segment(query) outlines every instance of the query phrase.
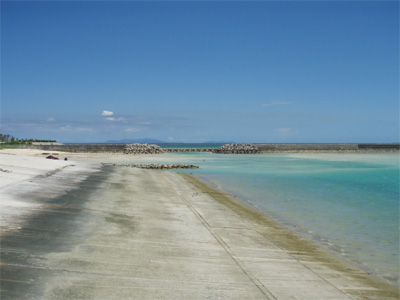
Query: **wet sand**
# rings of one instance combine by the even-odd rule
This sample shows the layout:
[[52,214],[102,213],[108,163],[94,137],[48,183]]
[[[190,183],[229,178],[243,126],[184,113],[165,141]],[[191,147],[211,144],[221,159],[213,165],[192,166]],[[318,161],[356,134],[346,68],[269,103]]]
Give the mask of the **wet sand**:
[[[69,155],[69,161],[47,161],[41,153],[24,152],[35,156],[12,156],[0,151],[0,168],[13,172],[0,172],[1,182],[12,177],[13,182],[0,185],[1,221],[1,299],[286,299],[399,299],[398,289],[334,256],[311,241],[292,232],[266,216],[255,211],[231,196],[213,188],[190,175],[164,171],[114,167],[100,164],[112,158],[114,162],[125,158],[114,155]],[[25,165],[14,166],[24,159]]]

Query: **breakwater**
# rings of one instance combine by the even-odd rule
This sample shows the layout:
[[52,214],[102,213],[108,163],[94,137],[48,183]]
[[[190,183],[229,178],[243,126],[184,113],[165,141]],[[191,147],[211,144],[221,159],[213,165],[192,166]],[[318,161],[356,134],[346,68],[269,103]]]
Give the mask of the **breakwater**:
[[385,144],[381,143],[371,144],[359,144],[353,143],[355,144],[257,144],[258,149],[263,153],[286,152],[378,152],[382,151],[387,152],[400,150],[400,144],[398,143]]
[[91,152],[98,152],[119,153],[123,153],[125,148],[126,144],[61,144],[59,145],[20,145],[19,148],[24,149],[34,149],[48,151],[53,151],[74,152],[82,153]]
[[299,151],[355,151],[360,150],[359,144],[258,144],[258,149],[262,152],[269,152],[290,151],[294,152]]
[[163,150],[166,152],[171,153],[188,152],[212,152],[216,149],[214,148],[164,148]]
[[259,153],[261,152],[258,146],[253,144],[226,144],[221,147],[213,150],[214,153],[229,154],[252,154]]
[[[396,143],[390,144],[357,144],[352,144],[253,144],[262,153],[287,152],[360,152],[399,151],[400,149],[400,144]],[[83,153],[88,152],[120,153],[124,153],[127,144],[62,144],[60,145],[20,145],[19,148],[26,149],[35,149],[47,151],[81,152]],[[220,148],[161,148],[163,152],[171,153],[188,152],[218,152]]]
[[164,152],[161,147],[155,144],[142,144],[137,143],[133,144],[127,144],[124,149],[124,153],[127,154],[159,154]]
[[361,149],[400,149],[400,144],[396,143],[398,144],[358,144],[358,148]]
[[[22,149],[33,149],[47,151],[59,151],[77,153],[99,152],[102,153],[125,153],[126,144],[62,144],[58,145],[19,145],[18,147]],[[163,152],[169,153],[190,152],[211,152],[216,148],[161,148]],[[135,151],[129,151],[128,149],[128,153],[132,153]],[[137,154],[146,154],[144,153],[134,153]],[[148,151],[142,151],[148,153]]]

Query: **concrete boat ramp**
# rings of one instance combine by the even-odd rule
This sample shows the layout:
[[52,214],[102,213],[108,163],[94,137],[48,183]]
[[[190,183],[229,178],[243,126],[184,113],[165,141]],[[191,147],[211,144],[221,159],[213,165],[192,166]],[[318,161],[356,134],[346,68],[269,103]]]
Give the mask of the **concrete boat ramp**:
[[[16,167],[11,156],[1,155],[2,181],[13,176],[0,190],[2,202],[1,267],[1,299],[120,299],[304,299],[308,300],[371,299],[398,299],[398,289],[339,259],[307,240],[294,234],[275,222],[242,204],[233,197],[216,190],[188,175],[162,171],[106,166],[101,167],[61,161],[46,162],[43,158],[26,157],[27,168]],[[44,164],[32,164],[40,159]]]

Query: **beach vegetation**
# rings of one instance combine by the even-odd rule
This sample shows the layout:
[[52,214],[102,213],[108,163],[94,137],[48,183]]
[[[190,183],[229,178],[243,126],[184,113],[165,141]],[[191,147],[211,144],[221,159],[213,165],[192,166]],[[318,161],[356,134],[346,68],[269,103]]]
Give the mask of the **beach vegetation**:
[[56,140],[47,140],[27,138],[23,139],[17,138],[9,134],[4,134],[0,132],[0,142],[1,146],[10,145],[30,145],[35,142],[38,143],[43,143],[47,142],[48,143],[56,143]]

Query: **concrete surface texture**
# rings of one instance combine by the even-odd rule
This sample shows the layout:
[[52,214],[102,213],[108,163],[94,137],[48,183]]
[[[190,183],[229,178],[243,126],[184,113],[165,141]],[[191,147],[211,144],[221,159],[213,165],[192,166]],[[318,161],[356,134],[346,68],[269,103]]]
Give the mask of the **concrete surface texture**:
[[[243,205],[233,197],[216,190],[188,175],[163,171],[103,166],[99,173],[99,164],[69,163],[53,160],[48,168],[35,163],[46,160],[40,157],[25,158],[30,175],[18,184],[1,185],[0,198],[9,197],[1,212],[15,209],[14,202],[24,203],[28,206],[24,214],[15,217],[15,223],[2,221],[1,248],[1,299],[251,299],[330,299],[398,299],[398,289],[336,258],[311,242],[292,233],[275,222]],[[13,168],[13,160],[1,155],[0,168],[15,171],[2,173],[2,180],[11,174],[24,173],[23,169]]]

